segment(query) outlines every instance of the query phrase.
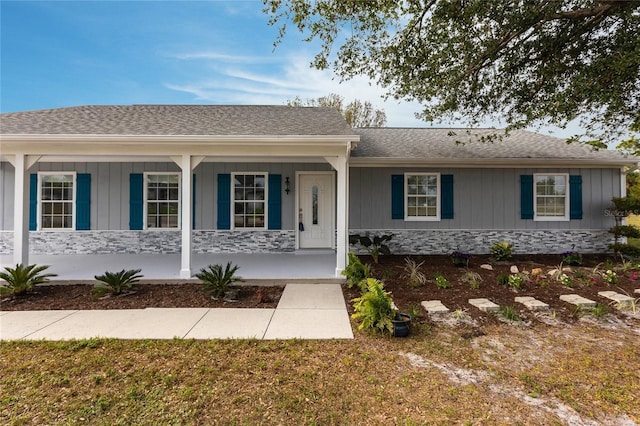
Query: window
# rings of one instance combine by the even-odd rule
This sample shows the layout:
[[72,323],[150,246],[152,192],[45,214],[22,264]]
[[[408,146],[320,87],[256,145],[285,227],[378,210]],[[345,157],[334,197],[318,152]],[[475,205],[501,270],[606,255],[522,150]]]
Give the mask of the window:
[[233,183],[233,199],[232,203],[233,213],[233,223],[235,228],[261,229],[265,229],[266,225],[266,191],[267,173],[236,173],[232,175]]
[[39,187],[40,229],[75,229],[75,187],[76,173],[39,173]]
[[569,220],[568,174],[534,174],[534,211],[536,220]]
[[440,220],[440,174],[436,173],[421,173],[419,174],[405,174],[405,181],[406,193],[405,204],[406,220],[426,221],[431,220]]
[[165,173],[157,174],[145,173],[145,207],[146,229],[159,228],[179,228],[180,224],[180,175],[173,173]]

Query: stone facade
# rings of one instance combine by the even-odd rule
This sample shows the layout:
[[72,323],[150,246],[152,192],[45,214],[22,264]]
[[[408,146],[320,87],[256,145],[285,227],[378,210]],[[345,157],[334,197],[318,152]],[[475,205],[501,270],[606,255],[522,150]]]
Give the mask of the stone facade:
[[[161,254],[180,253],[181,239],[181,232],[177,230],[114,231],[77,231],[31,232],[29,241],[31,254],[151,254],[156,253]],[[262,231],[194,230],[192,235],[193,253],[252,253],[293,252],[295,248],[295,231]],[[3,230],[0,234],[0,254],[11,254],[13,250],[13,232]]]
[[[491,244],[500,241],[506,241],[512,243],[514,247],[514,254],[557,254],[571,250],[583,253],[603,253],[608,251],[608,245],[613,242],[611,234],[606,230],[397,230],[365,230],[350,230],[350,234],[373,235],[394,234],[393,238],[388,244],[393,254],[448,254],[454,251],[460,251],[472,254],[488,254]],[[351,249],[363,254],[367,252],[352,245]]]

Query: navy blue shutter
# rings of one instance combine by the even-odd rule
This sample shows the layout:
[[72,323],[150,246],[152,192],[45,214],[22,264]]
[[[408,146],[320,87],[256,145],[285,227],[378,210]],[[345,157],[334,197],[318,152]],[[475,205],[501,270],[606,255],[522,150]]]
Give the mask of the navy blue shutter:
[[91,174],[77,174],[76,179],[76,230],[90,230],[90,217],[91,195]]
[[579,175],[571,175],[569,178],[570,214],[570,219],[582,219],[583,215],[582,204],[582,177]]
[[391,175],[391,203],[392,219],[404,219],[404,175]]
[[441,175],[441,219],[454,219],[454,203],[453,190],[454,192],[453,183],[453,175]]
[[129,230],[143,230],[143,216],[144,208],[143,210],[144,194],[144,178],[143,174],[130,174],[130,211]]
[[30,174],[30,188],[29,211],[29,230],[34,232],[37,228],[37,217],[38,183],[38,179],[37,174]]
[[520,175],[521,197],[521,219],[534,219],[534,190],[533,175]]
[[192,183],[192,229],[195,229],[196,213],[196,176],[197,175],[193,174]]
[[281,222],[282,199],[281,192],[282,194],[281,185],[281,175],[277,174],[268,174],[268,229],[273,230],[280,230],[282,225]]
[[230,229],[231,211],[231,174],[218,174],[218,189],[217,212],[217,229]]

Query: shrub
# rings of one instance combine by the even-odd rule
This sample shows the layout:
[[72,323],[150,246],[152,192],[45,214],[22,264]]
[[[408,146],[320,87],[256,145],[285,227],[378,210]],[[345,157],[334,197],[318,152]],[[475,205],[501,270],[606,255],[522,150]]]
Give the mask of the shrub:
[[367,278],[366,283],[367,291],[364,292],[361,297],[352,300],[354,309],[354,313],[352,314],[352,318],[360,322],[358,329],[374,330],[380,332],[393,332],[393,325],[392,321],[395,317],[396,312],[393,307],[391,294],[384,290],[384,286],[382,282],[373,278]]
[[47,265],[38,266],[34,264],[26,266],[22,264],[17,264],[15,268],[5,267],[4,271],[0,272],[0,278],[7,283],[0,285],[0,295],[9,295],[18,296],[26,293],[32,290],[36,285],[45,283],[49,281],[49,277],[57,276],[57,274],[43,274],[42,272],[50,267]]
[[583,261],[582,254],[578,252],[571,251],[567,251],[569,252],[562,253],[562,263],[567,264],[573,266],[577,266],[581,265]]
[[232,266],[232,262],[227,262],[226,266],[223,271],[222,264],[210,265],[206,268],[202,268],[199,273],[194,276],[203,282],[203,290],[211,293],[213,297],[218,298],[224,295],[229,289],[234,282],[244,282],[245,280],[235,274],[239,267],[238,265]]
[[345,268],[341,274],[346,277],[348,283],[348,287],[351,288],[355,286],[359,287],[362,291],[366,291],[365,284],[362,284],[363,280],[370,277],[370,270],[368,265],[362,263],[356,254],[352,252],[348,252],[348,262]]
[[386,243],[391,240],[393,236],[392,234],[379,236],[374,236],[371,238],[368,236],[361,236],[357,234],[348,236],[350,244],[361,244],[372,257],[375,263],[377,264],[381,254],[390,255],[391,251]]
[[424,261],[418,264],[416,261],[408,257],[404,259],[406,264],[404,271],[406,277],[408,281],[409,286],[414,287],[419,287],[425,284],[427,279],[425,275],[420,271],[420,267],[424,264]]
[[455,251],[450,254],[450,258],[452,262],[455,266],[464,267],[468,267],[469,262],[471,255],[469,254],[457,251]]
[[440,273],[438,273],[435,278],[435,282],[437,287],[441,289],[446,289],[451,287],[451,285],[447,279]]
[[507,282],[509,286],[510,287],[516,290],[517,290],[521,289],[523,280],[523,276],[520,274],[510,274],[512,275],[508,276]]
[[462,275],[461,280],[463,282],[469,284],[471,288],[475,289],[479,289],[483,280],[480,274],[474,271],[467,271]]
[[109,294],[116,296],[122,294],[124,291],[132,288],[133,284],[137,283],[143,275],[139,274],[141,271],[140,269],[130,270],[124,270],[124,269],[118,272],[106,272],[103,274],[94,278],[100,282],[95,284],[91,292],[96,296],[99,297]]
[[513,255],[513,245],[508,242],[503,241],[497,242],[492,244],[490,248],[490,253],[493,258],[498,261],[510,259]]

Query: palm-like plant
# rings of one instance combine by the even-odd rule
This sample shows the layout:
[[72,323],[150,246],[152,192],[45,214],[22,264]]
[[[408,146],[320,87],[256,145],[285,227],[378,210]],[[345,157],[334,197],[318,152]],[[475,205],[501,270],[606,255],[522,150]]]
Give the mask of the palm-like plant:
[[386,331],[392,334],[393,330],[393,325],[392,321],[396,315],[393,305],[393,301],[390,293],[384,290],[384,286],[382,282],[373,278],[366,279],[367,286],[367,290],[361,297],[353,299],[354,312],[351,317],[360,322],[359,329],[370,329],[382,332]]
[[232,262],[227,262],[226,267],[223,269],[222,265],[209,265],[208,268],[202,268],[199,273],[194,275],[203,282],[203,287],[206,292],[211,292],[213,297],[218,298],[224,295],[228,291],[230,286],[235,282],[244,282],[245,280],[235,274],[239,267],[238,265],[232,266]]
[[102,275],[94,277],[99,283],[95,284],[92,290],[94,295],[100,297],[109,294],[114,296],[121,295],[124,291],[132,288],[133,284],[137,283],[144,275],[138,274],[142,271],[140,269],[130,270],[124,270],[124,269],[118,272],[106,272]]
[[50,267],[47,265],[38,266],[34,264],[26,266],[22,264],[17,264],[15,268],[6,267],[0,273],[0,279],[6,281],[6,284],[0,284],[0,294],[3,295],[9,294],[10,295],[18,296],[30,291],[35,286],[49,281],[48,277],[53,277],[58,275],[51,273],[45,274],[41,273]]

